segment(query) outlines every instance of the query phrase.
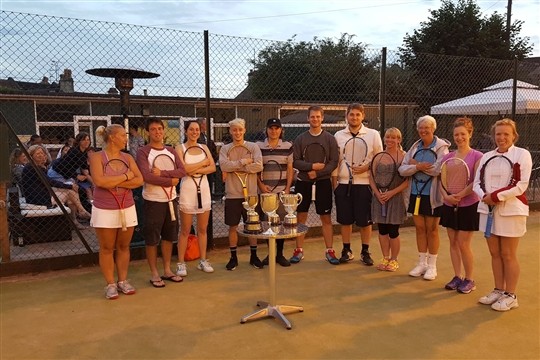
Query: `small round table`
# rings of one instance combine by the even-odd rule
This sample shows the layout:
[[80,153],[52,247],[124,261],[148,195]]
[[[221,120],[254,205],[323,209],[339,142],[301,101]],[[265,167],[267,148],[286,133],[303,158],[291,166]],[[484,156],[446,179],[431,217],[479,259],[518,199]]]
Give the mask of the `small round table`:
[[263,232],[258,234],[248,234],[243,231],[243,226],[239,226],[237,231],[240,235],[260,239],[269,239],[269,276],[270,298],[270,302],[262,301],[258,301],[257,305],[260,309],[242,317],[240,321],[243,324],[251,320],[272,317],[281,320],[289,331],[292,327],[290,322],[285,316],[285,314],[304,311],[303,306],[285,305],[276,305],[276,278],[275,274],[276,266],[276,239],[284,239],[293,238],[304,234],[308,231],[308,227],[303,224],[299,224],[293,227],[289,227],[281,225],[270,227],[275,232],[271,234],[266,233],[270,225],[266,222],[261,222]]

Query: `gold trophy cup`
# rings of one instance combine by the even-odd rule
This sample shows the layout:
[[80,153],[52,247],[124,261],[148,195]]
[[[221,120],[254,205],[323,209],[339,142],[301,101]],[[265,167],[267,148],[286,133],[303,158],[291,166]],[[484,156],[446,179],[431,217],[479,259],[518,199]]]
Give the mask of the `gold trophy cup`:
[[248,195],[243,203],[244,208],[247,210],[247,220],[244,224],[244,233],[256,234],[261,233],[262,229],[260,221],[259,216],[255,210],[258,203],[258,195]]
[[268,221],[270,226],[266,233],[270,235],[274,235],[275,231],[271,228],[275,225],[279,224],[279,217],[276,212],[279,206],[279,199],[277,194],[273,193],[264,193],[260,195],[261,209],[266,213],[268,217]]

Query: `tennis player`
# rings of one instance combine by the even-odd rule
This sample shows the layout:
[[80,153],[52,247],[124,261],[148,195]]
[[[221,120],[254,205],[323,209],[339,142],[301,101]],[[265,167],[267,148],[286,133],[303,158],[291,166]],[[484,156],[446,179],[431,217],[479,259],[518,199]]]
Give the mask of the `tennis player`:
[[[416,197],[420,196],[420,204],[418,214],[413,216],[416,232],[416,239],[419,259],[417,265],[409,272],[409,276],[418,277],[423,276],[425,280],[434,280],[437,275],[436,262],[440,244],[438,228],[440,217],[440,207],[442,203],[442,198],[438,188],[438,177],[443,156],[448,153],[449,142],[434,135],[436,128],[436,120],[431,116],[427,115],[419,118],[416,124],[420,139],[414,143],[406,154],[401,165],[398,170],[401,176],[409,177],[420,171],[432,177],[423,188],[418,188],[418,184],[414,179],[410,180],[407,192],[410,196],[405,199],[409,214],[415,214]],[[430,150],[436,153],[436,163],[430,163],[426,161],[418,161],[413,157],[419,150]]]
[[[241,217],[245,222],[247,219],[247,213],[242,203],[245,201],[242,182],[234,172],[241,171],[248,173],[246,183],[248,195],[257,195],[257,173],[261,172],[263,168],[261,151],[255,143],[243,140],[246,132],[245,119],[237,118],[229,122],[229,131],[233,141],[221,147],[219,157],[219,163],[222,171],[225,175],[225,224],[229,226],[229,244],[231,256],[229,261],[226,266],[226,270],[233,271],[238,265],[237,250],[238,238],[237,229]],[[249,236],[250,250],[250,265],[261,270],[264,266],[257,254],[257,239]],[[240,160],[230,160],[228,156],[230,149],[235,146],[245,146],[251,154],[248,158],[244,158]]]
[[[213,174],[216,170],[215,163],[210,150],[206,144],[198,143],[201,135],[201,127],[199,122],[195,121],[189,121],[184,123],[184,130],[187,135],[185,143],[177,145],[176,148],[188,176],[183,177],[181,181],[181,187],[179,199],[180,217],[180,235],[178,243],[178,254],[177,275],[183,276],[187,276],[187,266],[185,262],[185,255],[187,247],[188,239],[193,222],[193,218],[196,217],[197,235],[201,257],[197,266],[198,269],[206,273],[212,273],[214,270],[207,258],[207,229],[211,207],[211,192],[209,184],[208,175]],[[195,148],[198,152],[194,155],[186,154],[186,150]],[[198,199],[198,192],[200,192],[200,205]]]
[[478,231],[479,216],[477,210],[479,198],[472,190],[472,181],[480,159],[483,154],[479,151],[470,148],[470,142],[473,132],[473,124],[471,118],[457,118],[454,123],[453,136],[457,149],[444,156],[443,163],[448,159],[457,158],[463,160],[469,169],[468,184],[463,190],[455,194],[448,194],[441,185],[440,190],[444,202],[442,207],[440,224],[446,228],[450,244],[450,256],[455,276],[444,286],[448,290],[456,290],[461,293],[467,294],[476,289],[476,285],[473,276],[473,255],[471,247],[471,242],[474,231]]
[[369,252],[369,243],[372,231],[372,223],[371,210],[372,194],[369,183],[369,169],[370,159],[383,149],[381,137],[378,131],[366,127],[363,123],[365,116],[364,105],[354,103],[349,105],[346,111],[347,127],[336,132],[335,138],[342,154],[346,143],[350,139],[357,137],[364,141],[358,143],[367,145],[367,151],[362,149],[365,159],[359,164],[351,164],[350,170],[353,177],[352,184],[349,191],[350,172],[347,165],[341,155],[339,165],[332,175],[337,215],[337,221],[341,226],[341,231],[343,246],[339,262],[344,263],[354,259],[351,245],[352,227],[353,223],[360,227],[360,235],[362,246],[360,261],[367,266],[373,266],[373,261]]
[[[273,171],[278,173],[271,173],[265,169],[264,175],[276,181],[279,179],[275,186],[269,187],[266,183],[260,176],[257,179],[260,193],[282,193],[289,194],[293,179],[294,171],[293,166],[292,143],[282,140],[283,136],[283,128],[280,120],[276,118],[271,118],[267,121],[266,130],[266,140],[256,142],[261,151],[264,165],[271,161],[281,165],[281,170]],[[290,266],[290,262],[283,256],[284,239],[277,239],[276,242],[276,262],[282,266]],[[280,205],[277,212],[282,220],[286,214],[283,205],[280,200]],[[265,215],[258,204],[258,211],[261,218]],[[263,260],[263,265],[268,265],[269,261],[268,256]]]
[[[105,297],[112,300],[118,298],[118,290],[128,295],[134,294],[136,290],[127,280],[130,257],[130,245],[134,229],[137,224],[137,215],[131,189],[140,187],[143,182],[143,178],[133,158],[128,154],[121,151],[127,144],[127,135],[124,128],[120,125],[115,124],[104,128],[102,134],[103,150],[89,155],[90,171],[95,177],[94,181],[95,185],[91,224],[95,229],[99,242],[99,262],[101,271],[106,281]],[[122,231],[121,217],[117,202],[109,190],[118,187],[129,189],[124,202],[124,209],[126,215],[127,231]],[[114,159],[118,159],[124,161],[130,169],[125,174],[111,175],[104,174],[104,167],[107,162]],[[114,281],[115,267],[117,272],[118,282]]]
[[[323,236],[326,246],[325,259],[334,265],[339,265],[339,260],[336,256],[333,247],[333,232],[331,220],[332,200],[332,192],[331,175],[333,170],[337,167],[339,158],[339,150],[334,136],[322,128],[322,123],[324,119],[324,110],[319,106],[310,106],[308,112],[309,130],[303,133],[294,140],[293,147],[293,166],[299,171],[297,180],[295,184],[295,192],[302,194],[303,200],[297,208],[297,222],[304,225],[307,221],[308,211],[312,201],[312,187],[315,186],[315,208],[321,219]],[[296,237],[296,247],[292,256],[289,261],[293,263],[299,263],[304,257],[303,243],[304,235]],[[322,146],[325,160],[319,160],[307,161],[306,154],[310,152],[318,152],[317,147]]]
[[[144,226],[143,230],[146,249],[147,260],[151,273],[150,283],[157,288],[165,287],[165,281],[180,282],[184,279],[171,271],[171,261],[174,241],[178,240],[179,220],[172,220],[168,201],[172,200],[175,215],[178,219],[178,207],[176,187],[181,179],[186,173],[183,165],[175,149],[164,145],[164,126],[162,121],[156,118],[147,120],[146,129],[149,135],[149,143],[137,150],[137,163],[144,179],[144,185],[142,193],[144,201]],[[176,166],[174,170],[162,171],[152,166],[154,159],[159,155],[165,155],[173,159]],[[157,247],[160,243],[163,263],[164,274],[160,277],[157,265]],[[168,197],[164,189],[168,191],[172,190],[172,194]]]
[[[515,122],[510,119],[503,119],[496,122],[492,127],[492,132],[497,148],[483,155],[476,173],[473,188],[474,192],[482,199],[477,208],[480,215],[479,229],[485,231],[488,207],[496,204],[493,215],[494,219],[490,237],[486,239],[491,256],[491,261],[495,287],[493,291],[479,299],[481,304],[491,305],[492,309],[499,311],[506,311],[519,306],[515,292],[520,274],[520,269],[517,257],[517,249],[519,241],[526,231],[526,219],[529,214],[529,207],[524,194],[528,186],[532,167],[532,160],[530,152],[514,145],[518,139],[518,135]],[[512,185],[499,191],[485,193],[480,186],[480,170],[485,162],[495,155],[505,155],[514,165],[514,175]]]
[[[383,271],[396,272],[399,268],[398,257],[400,252],[401,244],[399,229],[401,224],[406,220],[407,216],[403,192],[408,186],[408,179],[402,177],[395,173],[386,191],[382,193],[377,187],[374,177],[370,175],[370,184],[374,196],[371,209],[372,221],[377,224],[379,241],[383,257],[381,261],[377,266],[378,270]],[[394,166],[396,172],[404,157],[405,153],[401,146],[402,138],[401,131],[395,127],[391,127],[385,131],[384,141],[386,153],[378,156],[391,156],[393,160],[389,165],[382,162],[374,165],[375,159],[370,166]],[[386,216],[382,216],[383,203],[385,207]],[[378,169],[372,169],[371,174]],[[389,169],[380,169],[384,171]]]

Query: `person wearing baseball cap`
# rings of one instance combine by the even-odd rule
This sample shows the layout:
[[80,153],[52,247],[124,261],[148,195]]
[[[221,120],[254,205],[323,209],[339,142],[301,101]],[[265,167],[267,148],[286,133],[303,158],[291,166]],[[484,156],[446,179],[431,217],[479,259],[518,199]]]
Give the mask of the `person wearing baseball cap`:
[[275,126],[281,128],[282,128],[282,125],[280,119],[276,118],[269,118],[267,122],[266,128],[271,128],[269,127]]
[[[267,122],[265,139],[256,143],[261,150],[263,161],[263,176],[257,178],[259,193],[279,193],[283,192],[289,194],[293,179],[294,170],[293,165],[292,143],[282,140],[283,136],[283,128],[280,120],[276,118],[270,118]],[[290,262],[283,256],[284,239],[278,239],[276,242],[276,262],[282,266],[290,266]],[[287,214],[281,202],[277,212],[281,219]],[[258,204],[258,211],[262,219],[265,216]],[[263,265],[269,265],[268,255],[263,261]],[[282,170],[276,169],[278,163]],[[270,165],[266,165],[270,162]]]

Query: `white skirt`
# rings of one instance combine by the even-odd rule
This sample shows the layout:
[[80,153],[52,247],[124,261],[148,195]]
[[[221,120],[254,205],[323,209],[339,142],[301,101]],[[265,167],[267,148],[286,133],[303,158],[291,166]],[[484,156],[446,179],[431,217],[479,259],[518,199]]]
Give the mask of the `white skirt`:
[[[523,236],[526,232],[526,225],[527,217],[518,215],[512,216],[500,216],[497,210],[496,206],[494,210],[493,219],[491,233],[498,236],[509,237],[519,237]],[[479,222],[479,230],[483,232],[486,230],[487,214],[482,214],[481,212]]]
[[[100,209],[93,206],[91,216],[90,225],[95,228],[122,228],[120,210],[114,209],[115,210],[104,209]],[[126,223],[127,227],[134,227],[138,225],[137,214],[135,204],[130,207],[125,209]]]
[[203,177],[200,187],[201,187],[202,208],[198,209],[197,193],[196,186],[192,178],[188,176],[182,178],[179,195],[179,208],[183,213],[190,214],[199,214],[211,210],[211,195],[208,181],[206,176]]

